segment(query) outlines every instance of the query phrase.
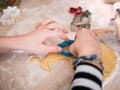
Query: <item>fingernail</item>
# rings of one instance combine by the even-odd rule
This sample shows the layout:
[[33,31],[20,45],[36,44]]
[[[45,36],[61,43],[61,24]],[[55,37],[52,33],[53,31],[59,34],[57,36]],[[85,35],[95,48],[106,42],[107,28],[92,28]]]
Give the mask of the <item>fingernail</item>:
[[66,40],[67,41],[71,40],[67,37]]
[[60,52],[62,51],[62,48],[61,47],[57,47],[57,51]]

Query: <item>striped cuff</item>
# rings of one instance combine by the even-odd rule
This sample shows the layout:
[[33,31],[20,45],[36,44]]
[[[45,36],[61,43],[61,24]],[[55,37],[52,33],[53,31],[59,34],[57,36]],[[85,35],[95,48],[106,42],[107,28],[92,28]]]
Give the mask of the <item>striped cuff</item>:
[[97,67],[89,63],[83,62],[81,64],[80,62],[78,66],[77,66],[73,80],[72,90],[102,90],[102,86],[103,72]]

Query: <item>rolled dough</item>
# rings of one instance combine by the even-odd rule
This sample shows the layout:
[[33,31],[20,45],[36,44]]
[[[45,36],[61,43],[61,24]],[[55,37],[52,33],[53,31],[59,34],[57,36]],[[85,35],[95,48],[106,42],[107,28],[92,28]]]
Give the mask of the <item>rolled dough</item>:
[[[69,60],[70,61],[70,65],[72,68],[72,63],[75,58],[71,57],[67,57],[61,54],[53,53],[49,53],[45,58],[41,59],[36,56],[31,56],[29,60],[31,61],[29,62],[35,62],[39,63],[41,68],[49,72],[51,71],[50,63],[58,62],[62,60]],[[115,69],[116,64],[117,60],[117,57],[114,51],[108,47],[104,44],[102,44],[102,54],[104,65],[103,63],[104,67],[104,80],[106,80],[112,73]]]

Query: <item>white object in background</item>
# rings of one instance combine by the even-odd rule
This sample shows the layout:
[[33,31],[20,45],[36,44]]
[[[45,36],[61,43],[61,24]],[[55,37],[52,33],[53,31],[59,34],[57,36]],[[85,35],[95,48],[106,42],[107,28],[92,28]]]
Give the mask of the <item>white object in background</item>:
[[10,7],[12,6],[8,6],[8,8],[3,10],[3,14],[0,18],[0,23],[3,25],[12,25],[16,22],[15,21],[14,19],[18,16],[20,15],[20,10],[16,7],[18,6]]
[[120,2],[116,2],[115,4],[114,2],[114,8],[115,10],[120,9]]

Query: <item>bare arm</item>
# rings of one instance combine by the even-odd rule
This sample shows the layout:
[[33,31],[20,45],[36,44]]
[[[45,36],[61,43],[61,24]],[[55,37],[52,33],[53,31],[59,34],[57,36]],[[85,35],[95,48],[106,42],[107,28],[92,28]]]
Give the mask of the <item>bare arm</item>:
[[12,50],[15,50],[20,49],[20,45],[21,41],[22,38],[19,36],[13,36],[9,37],[10,36],[6,37],[0,37],[0,53],[3,53],[8,52]]
[[56,45],[46,45],[45,42],[47,39],[52,38],[59,38],[65,40],[69,40],[69,38],[65,35],[67,32],[67,30],[62,26],[58,24],[54,21],[48,21],[46,22],[45,22],[37,26],[36,29],[31,32],[24,35],[19,36],[7,37],[0,37],[0,53],[4,53],[12,50],[22,50],[32,53],[34,53],[39,54],[37,53],[45,54],[51,52],[61,52],[62,49],[60,49],[62,48]]

